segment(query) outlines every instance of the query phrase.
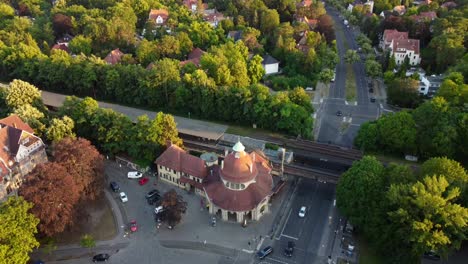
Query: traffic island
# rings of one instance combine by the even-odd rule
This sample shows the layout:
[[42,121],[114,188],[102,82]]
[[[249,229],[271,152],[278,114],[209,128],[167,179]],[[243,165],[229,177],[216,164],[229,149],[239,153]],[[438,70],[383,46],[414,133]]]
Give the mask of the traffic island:
[[356,100],[357,89],[356,84],[356,80],[352,64],[346,64],[346,72],[345,89],[346,101],[349,103],[354,104]]

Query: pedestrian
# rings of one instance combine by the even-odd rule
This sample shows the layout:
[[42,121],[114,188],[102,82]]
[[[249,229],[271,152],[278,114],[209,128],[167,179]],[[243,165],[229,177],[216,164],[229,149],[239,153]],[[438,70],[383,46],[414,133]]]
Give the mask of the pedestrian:
[[207,241],[205,239],[204,241],[204,245],[206,245]]
[[248,243],[249,247],[251,244],[251,242],[249,240]]

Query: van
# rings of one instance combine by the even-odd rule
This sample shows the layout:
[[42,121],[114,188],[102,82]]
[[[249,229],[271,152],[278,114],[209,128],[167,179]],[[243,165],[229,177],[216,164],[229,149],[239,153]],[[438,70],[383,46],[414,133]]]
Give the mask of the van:
[[313,88],[312,87],[308,87],[304,90],[307,91],[313,91]]

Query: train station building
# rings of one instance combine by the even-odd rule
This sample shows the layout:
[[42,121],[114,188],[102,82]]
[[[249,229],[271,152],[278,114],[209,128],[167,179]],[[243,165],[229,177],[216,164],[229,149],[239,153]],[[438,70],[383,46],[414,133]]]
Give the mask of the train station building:
[[232,151],[226,151],[224,159],[220,164],[190,155],[180,148],[174,145],[169,146],[167,150],[155,161],[158,169],[158,175],[161,180],[195,192],[195,193],[204,197],[209,209],[210,214],[217,215],[226,221],[235,221],[240,223],[246,221],[257,221],[265,214],[269,212],[269,201],[272,194],[273,182],[271,174],[272,170],[266,157],[260,153],[255,151],[247,153],[243,144],[239,141],[233,146]]

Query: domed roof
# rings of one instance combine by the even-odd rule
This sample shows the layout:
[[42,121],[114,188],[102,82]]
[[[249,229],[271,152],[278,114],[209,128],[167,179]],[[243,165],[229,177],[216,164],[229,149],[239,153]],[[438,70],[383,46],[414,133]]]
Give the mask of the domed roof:
[[244,151],[245,147],[238,141],[233,148],[234,152],[230,153],[225,157],[223,167],[221,171],[221,176],[224,180],[235,183],[242,183],[247,182],[253,180],[257,176],[258,172],[256,163],[252,160],[251,156]]

